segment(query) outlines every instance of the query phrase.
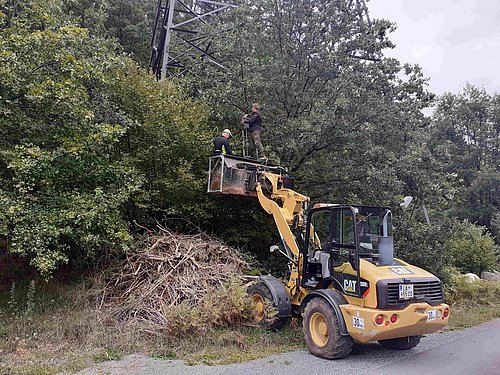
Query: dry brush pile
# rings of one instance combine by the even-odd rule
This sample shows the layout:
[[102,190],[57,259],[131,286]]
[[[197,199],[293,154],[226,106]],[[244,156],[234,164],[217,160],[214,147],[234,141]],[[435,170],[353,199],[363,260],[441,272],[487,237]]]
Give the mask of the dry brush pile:
[[243,272],[249,265],[232,249],[203,234],[189,235],[179,235],[163,229],[158,233],[146,236],[136,252],[128,257],[121,269],[108,277],[100,292],[100,306],[109,312],[119,322],[142,324],[146,330],[154,333],[165,332],[171,334],[177,334],[190,331],[200,331],[211,327],[227,325],[245,320],[248,315],[249,302],[243,282],[244,278]]

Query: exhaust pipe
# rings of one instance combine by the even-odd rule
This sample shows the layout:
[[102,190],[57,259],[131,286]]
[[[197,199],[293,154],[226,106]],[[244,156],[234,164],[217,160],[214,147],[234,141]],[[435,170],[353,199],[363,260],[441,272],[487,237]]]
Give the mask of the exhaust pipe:
[[379,257],[379,265],[386,266],[393,265],[394,261],[394,243],[393,236],[388,236],[388,220],[391,215],[392,218],[392,213],[388,210],[383,219],[383,235],[378,237]]

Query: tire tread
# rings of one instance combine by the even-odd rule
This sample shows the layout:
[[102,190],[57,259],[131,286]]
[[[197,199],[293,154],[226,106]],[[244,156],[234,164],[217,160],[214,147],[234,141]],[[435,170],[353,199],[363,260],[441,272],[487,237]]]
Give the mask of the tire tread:
[[[312,354],[321,358],[330,359],[346,358],[351,353],[353,345],[353,339],[349,336],[343,336],[340,332],[338,318],[330,304],[323,297],[315,297],[307,305],[304,311],[303,328],[306,342]],[[328,328],[331,335],[326,345],[322,347],[318,347],[314,342],[309,331],[309,320],[312,314],[317,311],[321,313],[326,319],[330,323]]]

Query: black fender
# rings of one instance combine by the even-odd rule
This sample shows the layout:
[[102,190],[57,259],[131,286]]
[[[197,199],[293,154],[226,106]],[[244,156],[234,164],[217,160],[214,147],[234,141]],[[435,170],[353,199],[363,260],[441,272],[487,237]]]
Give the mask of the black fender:
[[322,298],[326,300],[333,308],[339,324],[339,328],[341,335],[345,336],[349,335],[347,328],[340,306],[348,303],[344,296],[336,290],[332,289],[319,289],[311,292],[305,297],[301,303],[300,311],[303,312],[308,302],[314,298]]
[[278,317],[292,317],[292,308],[289,295],[288,294],[283,283],[276,278],[270,275],[265,275],[263,276],[259,276],[259,280],[267,286],[270,291],[273,298],[273,302],[278,310]]

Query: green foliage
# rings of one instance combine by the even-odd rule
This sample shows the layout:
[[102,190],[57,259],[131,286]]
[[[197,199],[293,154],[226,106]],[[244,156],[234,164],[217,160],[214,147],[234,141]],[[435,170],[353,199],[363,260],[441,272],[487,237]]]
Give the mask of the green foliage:
[[[446,267],[456,267],[463,272],[473,272],[479,274],[484,270],[498,266],[498,250],[494,243],[494,239],[481,225],[485,226],[498,241],[498,232],[497,224],[500,170],[498,161],[500,146],[498,134],[499,114],[499,95],[489,95],[483,90],[467,85],[461,93],[443,95],[438,101],[436,110],[433,115],[430,131],[427,137],[429,146],[422,163],[416,164],[419,180],[415,180],[414,186],[425,188],[417,196],[417,205],[425,203],[430,208],[432,227],[416,222],[416,216],[402,226],[401,241],[399,248],[400,255],[447,278]],[[417,252],[406,250],[412,247],[412,241],[422,250]]]
[[82,264],[100,259],[111,251],[124,251],[129,239],[127,215],[130,221],[138,218],[150,222],[169,215],[202,216],[205,208],[201,200],[204,182],[205,156],[208,152],[209,139],[203,130],[205,107],[187,97],[181,87],[169,81],[159,84],[129,60],[115,53],[115,44],[71,24],[71,18],[64,14],[66,4],[58,0],[48,0],[43,3],[27,2],[18,5],[2,4],[4,25],[0,29],[0,71],[0,178],[2,182],[0,189],[0,232],[11,236],[10,251],[31,257],[31,263],[47,278],[63,263]]
[[32,280],[28,283],[26,288],[20,287],[14,282],[12,282],[8,297],[6,304],[2,303],[0,298],[0,315],[5,312],[13,317],[17,317],[21,316],[30,318],[33,314],[37,306],[37,289],[35,280]]
[[206,295],[202,300],[200,304],[195,308],[184,303],[177,306],[170,306],[167,310],[163,312],[166,319],[169,323],[166,328],[169,334],[173,336],[181,336],[186,334],[203,333],[208,331],[216,327],[225,327],[241,323],[246,321],[251,317],[252,311],[251,304],[245,287],[241,284],[239,280],[234,281],[211,293]]
[[[27,256],[33,265],[47,278],[63,263],[74,265],[93,263],[114,252],[126,252],[133,224],[152,226],[159,222],[187,230],[188,224],[212,231],[232,245],[257,256],[258,265],[279,273],[285,270],[283,259],[269,257],[268,246],[279,241],[272,218],[261,213],[258,205],[231,199],[213,199],[205,196],[206,161],[216,129],[236,124],[254,100],[263,104],[264,141],[272,158],[287,166],[296,180],[297,190],[315,200],[396,206],[402,196],[413,195],[417,206],[429,207],[433,226],[427,227],[412,215],[399,227],[398,255],[442,275],[450,265],[466,270],[492,268],[491,239],[453,218],[484,224],[497,239],[500,98],[468,85],[461,94],[440,97],[432,119],[424,117],[421,110],[433,104],[434,96],[426,90],[427,79],[418,66],[405,65],[384,56],[385,49],[394,47],[389,37],[395,26],[385,20],[375,20],[371,26],[361,21],[354,1],[280,2],[275,0],[241,1],[241,7],[225,14],[211,32],[230,30],[214,38],[214,47],[227,70],[195,63],[193,79],[186,81],[167,80],[159,83],[137,65],[147,63],[149,34],[156,5],[154,1],[31,0],[22,2],[0,1],[0,234],[9,235],[11,252]],[[482,255],[474,259],[472,248],[478,248]],[[119,53],[130,52],[136,62]],[[188,92],[203,99],[193,99]]]
[[[45,276],[50,275],[58,265],[68,261],[70,252],[79,248],[83,256],[92,258],[97,251],[120,247],[128,237],[127,228],[118,209],[139,186],[140,181],[130,169],[113,159],[113,147],[127,129],[127,124],[120,123],[109,117],[102,106],[102,96],[115,65],[123,66],[123,62],[111,53],[109,43],[103,40],[90,38],[86,30],[66,25],[61,12],[61,2],[51,1],[42,10],[37,3],[26,3],[11,16],[9,26],[1,30],[3,53],[0,58],[4,73],[1,77],[2,97],[0,103],[1,121],[0,156],[1,175],[7,183],[2,186],[0,194],[7,210],[3,215],[2,228],[8,227],[11,238],[11,252],[32,256],[32,264]],[[21,51],[30,49],[30,58],[26,59]],[[47,20],[42,24],[35,23],[40,19]]]
[[13,315],[14,314],[17,312],[18,301],[17,303],[16,288],[16,284],[14,281],[11,285],[9,296],[8,305],[9,309]]
[[490,228],[492,219],[500,204],[500,186],[498,182],[500,178],[500,139],[499,135],[500,117],[500,94],[489,95],[483,90],[467,84],[459,94],[447,94],[439,98],[433,117],[433,130],[430,145],[433,154],[444,170],[454,175],[453,182],[456,194],[448,208],[448,215],[471,221]]
[[[360,19],[355,3],[347,1],[287,2],[261,0],[257,1],[241,1],[241,6],[227,15],[218,26],[218,31],[229,30],[214,38],[214,48],[228,70],[221,71],[208,64],[195,64],[195,79],[191,80],[191,89],[212,104],[212,115],[215,120],[236,124],[254,101],[261,102],[264,125],[263,139],[271,158],[286,166],[296,179],[296,190],[311,197],[312,201],[396,206],[404,195],[412,195],[419,204],[425,203],[437,209],[445,205],[454,194],[453,175],[439,164],[427,146],[431,132],[431,123],[420,111],[431,104],[434,96],[426,90],[427,80],[418,66],[403,65],[394,59],[384,57],[384,50],[393,46],[388,36],[394,27],[386,20],[375,20],[371,27]],[[214,223],[215,231],[226,240],[256,253],[266,266],[271,266],[268,246],[279,241],[278,236],[261,241],[253,237],[254,223],[264,229],[265,219],[250,214],[240,205],[233,205],[223,216],[231,220]],[[274,229],[274,223],[265,226],[265,234]],[[233,223],[233,234],[227,227],[227,222]],[[439,250],[428,244],[434,253]],[[283,258],[275,262],[284,265]],[[236,135],[234,143],[240,143]]]
[[475,226],[467,221],[464,221],[454,227],[455,232],[453,238],[448,241],[445,245],[445,251],[451,258],[451,264],[459,269],[464,273],[471,272],[480,275],[482,271],[493,269],[498,266],[496,255],[499,249],[495,244],[492,238],[486,230],[482,227]]
[[498,242],[500,242],[500,211],[496,211],[493,215],[490,227],[490,231],[492,235],[497,241]]
[[487,281],[481,280],[473,282],[469,281],[467,278],[459,276],[455,276],[446,284],[445,291],[445,300],[451,304],[464,304],[470,307],[474,306],[498,304],[500,300],[500,283],[492,281]]
[[31,280],[29,284],[29,285],[26,297],[26,305],[25,314],[28,316],[32,315],[35,309],[35,300],[36,284],[35,280]]
[[272,216],[263,211],[259,203],[253,200],[233,198],[229,197],[215,197],[212,201],[214,207],[212,211],[211,230],[228,245],[238,248],[242,255],[246,257],[246,261],[254,268],[253,272],[257,274],[266,274],[270,273],[278,277],[286,277],[288,273],[287,261],[283,256],[278,253],[270,253],[268,247],[282,243]]
[[450,326],[457,328],[466,328],[486,322],[500,317],[500,283],[492,281],[479,280],[472,282],[466,278],[455,275],[445,285],[444,291],[445,293],[445,301],[451,305]]
[[150,45],[151,35],[154,25],[157,5],[157,1],[153,0],[130,0],[126,1],[118,0],[108,0],[109,6],[107,13],[107,18],[105,24],[106,29],[110,36],[116,38],[125,51],[130,54],[139,63],[144,67],[148,66],[151,54]]
[[447,219],[433,221],[431,225],[416,221],[406,221],[399,224],[395,233],[395,255],[400,258],[412,264],[425,269],[441,277],[446,274],[446,266],[448,266],[449,257],[446,251],[445,243],[452,237],[451,232],[455,221]]
[[228,71],[220,71],[207,64],[197,64],[196,81],[192,82],[192,88],[213,104],[215,118],[236,124],[253,101],[261,102],[265,132],[263,141],[272,157],[288,167],[297,180],[297,189],[317,200],[332,200],[336,202],[393,204],[397,194],[411,194],[415,196],[430,196],[435,186],[427,184],[427,174],[420,169],[423,165],[428,170],[429,158],[425,147],[428,124],[420,110],[431,103],[432,97],[425,89],[426,79],[418,67],[400,64],[396,60],[383,57],[383,50],[393,46],[387,36],[393,26],[385,20],[376,20],[371,27],[360,19],[355,3],[347,1],[283,2],[272,0],[241,1],[242,6],[232,12],[218,28],[231,30],[213,40],[219,59],[228,67]]
[[112,347],[107,347],[109,348],[106,348],[100,353],[94,356],[93,359],[96,362],[102,362],[107,361],[118,360],[122,358],[122,354],[119,350]]
[[145,178],[143,188],[134,198],[135,205],[129,207],[129,215],[140,222],[154,224],[155,220],[161,221],[168,217],[182,216],[190,220],[197,221],[207,218],[207,212],[210,207],[205,194],[207,158],[211,151],[211,135],[207,125],[208,110],[202,103],[187,96],[182,86],[170,81],[156,82],[153,76],[131,65],[128,69],[121,72],[110,87],[115,102],[120,112],[127,114],[127,118],[133,125],[126,134],[120,146],[120,151],[126,162]]
[[91,34],[101,38],[104,37],[116,40],[122,50],[131,56],[144,67],[148,66],[151,53],[150,46],[151,33],[153,29],[156,13],[157,1],[153,0],[102,0],[98,1],[88,0],[64,0],[64,9],[74,24],[89,30]]
[[496,257],[498,249],[489,233],[482,227],[477,226],[467,221],[460,221],[444,217],[439,219],[432,220],[431,225],[415,221],[408,221],[401,223],[396,232],[396,255],[413,264],[435,273],[445,281],[450,280],[457,271],[464,273],[472,272],[480,275],[482,271],[499,267]]

